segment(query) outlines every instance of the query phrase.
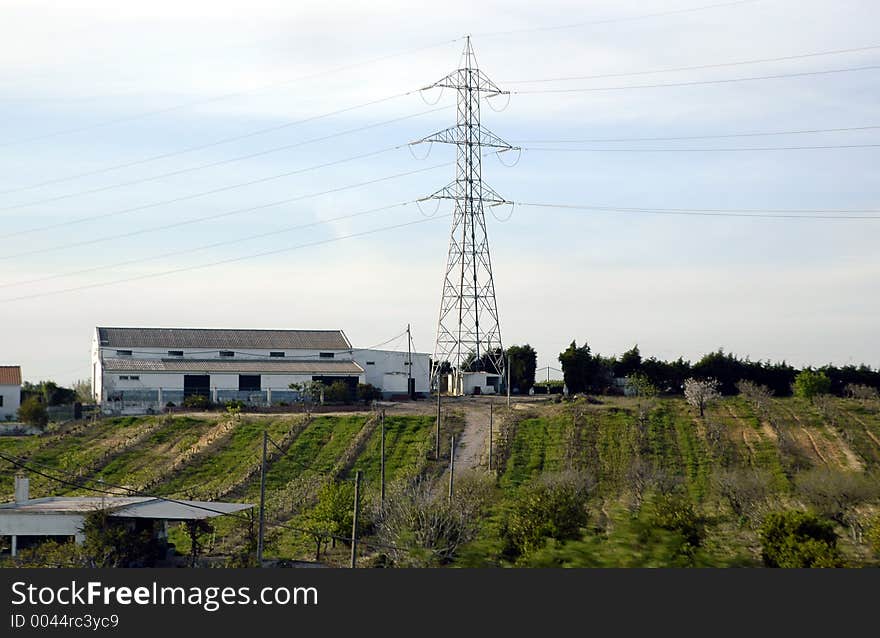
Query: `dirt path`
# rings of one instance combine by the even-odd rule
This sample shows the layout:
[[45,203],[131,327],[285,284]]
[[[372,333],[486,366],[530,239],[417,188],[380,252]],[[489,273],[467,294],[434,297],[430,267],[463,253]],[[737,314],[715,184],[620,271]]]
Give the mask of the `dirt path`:
[[477,402],[462,401],[457,407],[461,408],[464,414],[465,426],[459,441],[456,442],[455,458],[456,466],[462,469],[474,469],[486,464],[484,459],[487,455],[489,430],[489,405],[483,401]]
[[842,411],[850,418],[854,420],[862,426],[867,436],[880,448],[880,439],[877,438],[869,428],[866,422],[856,415],[848,410]]

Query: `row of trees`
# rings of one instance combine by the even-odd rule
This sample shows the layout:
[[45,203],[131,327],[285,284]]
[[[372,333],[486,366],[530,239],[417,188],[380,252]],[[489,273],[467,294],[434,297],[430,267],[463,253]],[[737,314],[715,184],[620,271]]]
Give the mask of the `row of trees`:
[[802,371],[810,371],[824,387],[818,393],[832,393],[841,396],[847,394],[849,388],[859,387],[880,390],[880,371],[863,364],[858,366],[850,365],[840,367],[829,364],[817,369],[807,368],[801,370],[785,362],[753,361],[720,350],[707,354],[694,364],[681,358],[673,361],[664,361],[654,357],[643,359],[637,345],[619,357],[594,354],[586,342],[579,346],[574,340],[559,356],[568,392],[612,393],[621,391],[615,385],[615,379],[642,376],[663,394],[682,394],[686,379],[714,379],[721,395],[738,394],[737,383],[746,380],[769,388],[775,396],[790,396],[795,382]]

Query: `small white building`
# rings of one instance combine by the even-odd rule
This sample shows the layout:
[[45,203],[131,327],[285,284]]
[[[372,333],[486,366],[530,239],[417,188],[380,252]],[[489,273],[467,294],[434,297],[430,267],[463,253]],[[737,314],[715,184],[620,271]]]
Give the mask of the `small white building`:
[[109,517],[121,519],[134,528],[144,523],[161,523],[163,537],[166,532],[167,523],[210,518],[253,508],[252,504],[240,503],[169,500],[154,497],[124,496],[49,497],[34,499],[29,499],[29,478],[17,474],[15,478],[15,502],[0,505],[0,536],[11,536],[11,555],[16,556],[22,537],[28,540],[65,539],[73,538],[78,544],[86,540],[83,529],[86,516],[95,511],[106,511]]
[[429,372],[428,354],[355,349],[341,330],[276,330],[96,327],[92,344],[92,385],[95,398],[106,412],[137,413],[171,404],[180,405],[186,396],[202,395],[214,402],[240,400],[252,404],[268,405],[299,401],[300,395],[289,386],[317,380],[327,385],[341,381],[354,390],[359,383],[369,383],[381,390],[386,398],[406,394],[409,383],[415,395],[429,392]]
[[16,419],[18,410],[20,406],[21,390],[21,383],[22,383],[20,366],[0,366],[0,421],[10,421]]

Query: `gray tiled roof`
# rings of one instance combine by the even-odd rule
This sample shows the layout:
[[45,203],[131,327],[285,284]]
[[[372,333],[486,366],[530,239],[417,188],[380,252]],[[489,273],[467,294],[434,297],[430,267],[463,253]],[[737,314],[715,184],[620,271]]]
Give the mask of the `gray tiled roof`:
[[232,374],[242,373],[289,374],[363,374],[363,368],[354,361],[342,360],[266,360],[240,359],[233,360],[219,359],[143,359],[127,358],[104,358],[104,370],[114,372],[224,372]]
[[101,346],[126,348],[145,347],[170,348],[234,348],[276,349],[346,350],[351,348],[351,344],[341,330],[269,330],[223,329],[159,328],[137,328],[97,327],[98,336]]

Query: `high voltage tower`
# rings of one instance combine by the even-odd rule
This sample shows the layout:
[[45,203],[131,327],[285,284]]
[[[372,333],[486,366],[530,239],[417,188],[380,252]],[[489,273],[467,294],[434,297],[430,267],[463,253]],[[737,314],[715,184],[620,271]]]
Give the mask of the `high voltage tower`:
[[484,206],[489,207],[510,203],[482,181],[481,160],[484,148],[506,151],[516,149],[480,125],[480,100],[510,93],[498,87],[480,70],[468,35],[459,68],[426,88],[454,89],[457,93],[457,124],[421,139],[414,143],[453,143],[457,148],[456,177],[452,183],[423,199],[454,200],[454,209],[432,367],[432,385],[441,389],[441,374],[451,373],[453,381],[446,389],[455,394],[463,393],[462,381],[467,372],[486,372],[504,377],[505,363],[484,210]]

